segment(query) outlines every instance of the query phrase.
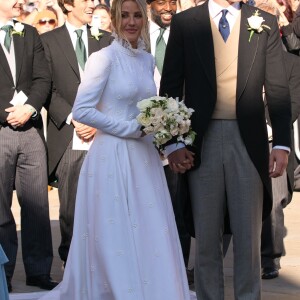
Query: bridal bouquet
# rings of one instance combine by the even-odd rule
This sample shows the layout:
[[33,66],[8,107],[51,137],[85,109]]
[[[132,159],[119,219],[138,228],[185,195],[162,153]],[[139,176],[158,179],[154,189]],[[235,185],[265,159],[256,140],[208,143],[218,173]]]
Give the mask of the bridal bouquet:
[[187,108],[183,101],[179,101],[173,98],[155,96],[141,101],[136,104],[141,113],[137,117],[137,122],[143,126],[143,131],[147,134],[153,134],[154,138],[153,142],[158,149],[163,149],[163,145],[174,137],[176,136],[177,142],[182,142],[186,145],[192,145],[196,134],[191,128],[191,122],[190,118],[194,110],[190,108]]

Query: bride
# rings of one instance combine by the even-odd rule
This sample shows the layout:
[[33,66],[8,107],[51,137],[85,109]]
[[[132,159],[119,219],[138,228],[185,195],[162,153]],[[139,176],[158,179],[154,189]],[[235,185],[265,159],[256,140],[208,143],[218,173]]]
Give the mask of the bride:
[[98,129],[95,139],[85,159],[80,175],[77,194],[73,238],[63,280],[56,288],[41,299],[58,300],[62,299],[71,300],[185,300],[190,299],[186,273],[169,194],[158,152],[153,145],[151,136],[143,136],[139,125],[136,120],[138,112],[136,105],[138,101],[156,95],[156,90],[153,78],[154,62],[152,56],[145,51],[149,45],[147,27],[146,1],[140,0],[114,0],[112,7],[112,21],[115,33],[115,40],[111,45],[91,55],[87,63],[82,82],[79,88],[73,110],[73,119]]

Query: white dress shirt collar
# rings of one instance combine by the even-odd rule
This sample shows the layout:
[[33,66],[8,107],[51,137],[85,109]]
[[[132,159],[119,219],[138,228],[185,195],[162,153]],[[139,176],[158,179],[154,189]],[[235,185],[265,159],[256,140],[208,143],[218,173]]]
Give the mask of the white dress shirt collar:
[[241,7],[241,6],[240,2],[236,2],[229,6],[225,8],[220,5],[214,1],[213,0],[209,0],[208,3],[209,14],[218,28],[220,19],[222,15],[221,11],[224,9],[228,10],[226,17],[229,23],[230,29],[231,31],[240,13]]
[[[7,33],[3,30],[0,30],[0,43],[2,44],[4,43],[4,39],[6,34]],[[4,23],[0,22],[0,29],[3,27],[1,26],[9,25],[14,26],[14,24],[13,20],[9,20],[8,22]]]
[[88,51],[88,40],[87,29],[87,25],[83,25],[82,27],[78,28],[71,24],[70,22],[66,21],[65,24],[71,38],[74,49],[75,49],[75,47],[77,39],[77,35],[75,31],[75,30],[82,29],[83,31],[82,35],[82,39],[86,48],[86,51]]
[[[151,20],[149,22],[149,31],[150,35],[151,51],[151,52],[154,57],[155,53],[156,41],[160,33],[160,31],[159,31],[161,27],[157,24]],[[166,27],[166,30],[163,35],[166,45],[167,44],[170,32],[170,26]]]
[[230,14],[236,16],[239,14],[240,10],[240,2],[236,2],[229,6],[225,8],[226,7],[223,7],[214,1],[213,0],[209,0],[208,4],[210,16],[214,19],[218,14],[220,14],[223,9],[227,9]]
[[[149,29],[150,35],[157,31],[159,31],[161,27],[156,23],[151,20],[149,21],[150,27]],[[169,25],[167,28],[166,26],[166,31],[169,31],[170,29]]]

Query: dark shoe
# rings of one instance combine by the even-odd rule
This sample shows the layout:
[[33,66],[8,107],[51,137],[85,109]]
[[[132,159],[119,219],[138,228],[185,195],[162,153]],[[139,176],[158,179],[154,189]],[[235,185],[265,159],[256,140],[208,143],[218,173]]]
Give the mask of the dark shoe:
[[194,282],[194,268],[192,269],[186,269],[187,277],[189,286],[190,284],[191,286]]
[[13,292],[12,291],[11,277],[10,279],[10,277],[6,277],[7,287],[9,293]]
[[274,268],[263,268],[262,274],[261,278],[264,279],[273,279],[278,277],[279,276],[279,272],[278,269]]
[[26,281],[26,285],[31,286],[36,286],[46,290],[51,290],[57,286],[58,284],[58,282],[53,281],[51,277],[48,275],[38,275],[40,276],[35,276],[27,277]]

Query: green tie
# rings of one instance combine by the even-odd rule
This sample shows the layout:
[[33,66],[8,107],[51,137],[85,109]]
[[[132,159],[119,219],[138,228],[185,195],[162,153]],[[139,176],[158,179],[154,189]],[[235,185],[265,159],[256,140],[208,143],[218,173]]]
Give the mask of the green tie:
[[4,41],[4,45],[8,52],[10,52],[11,40],[12,40],[11,33],[13,27],[10,25],[5,25],[1,27],[1,30],[5,31],[6,33]]
[[75,31],[77,35],[77,39],[76,46],[75,50],[77,58],[79,64],[82,69],[83,70],[84,70],[85,64],[87,59],[85,46],[83,40],[82,41],[82,36],[83,30],[81,29],[77,29],[79,30],[75,30]]
[[164,40],[163,35],[166,29],[167,28],[160,28],[160,33],[156,41],[155,59],[157,68],[161,75],[162,71],[163,65],[165,53],[166,48],[166,44]]

